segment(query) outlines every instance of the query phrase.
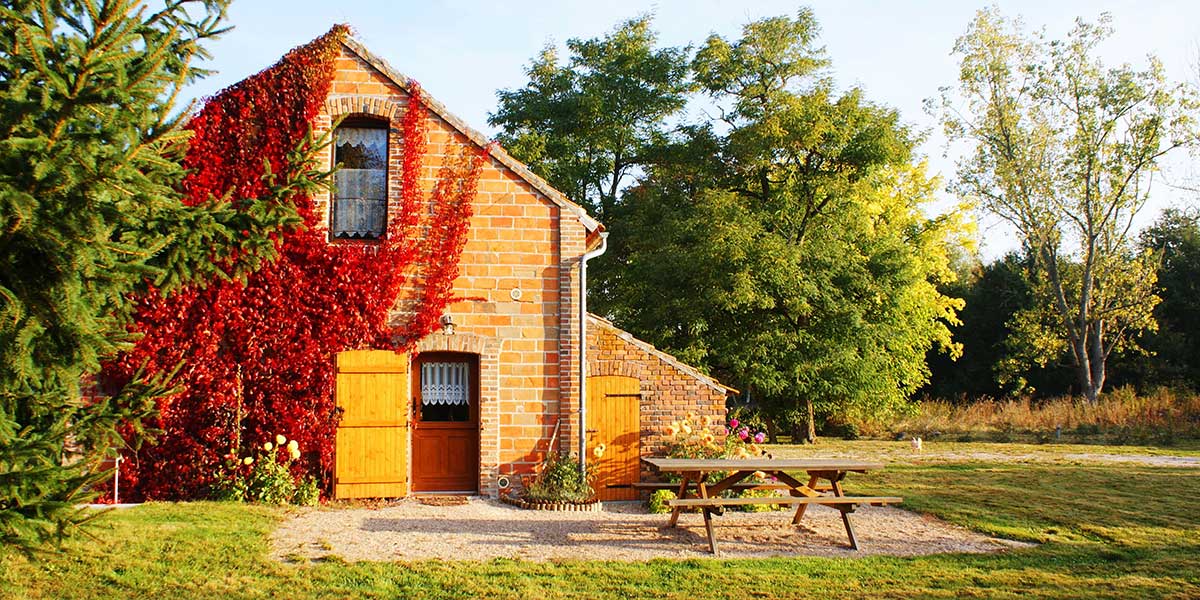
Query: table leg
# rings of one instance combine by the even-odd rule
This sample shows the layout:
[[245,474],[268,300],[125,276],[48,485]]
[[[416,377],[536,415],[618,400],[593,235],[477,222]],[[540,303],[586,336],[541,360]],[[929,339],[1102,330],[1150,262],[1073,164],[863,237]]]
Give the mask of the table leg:
[[852,505],[841,509],[841,516],[844,526],[849,538],[851,548],[855,550],[859,550],[859,546],[856,537],[855,532],[849,519],[849,513],[854,512],[854,506]]
[[[678,499],[682,499],[686,498],[688,487],[690,480],[691,473],[686,472],[682,474],[682,479],[677,492],[676,496]],[[681,507],[674,507],[669,522],[669,527],[676,527],[679,516],[681,511]]]
[[707,507],[703,507],[703,518],[709,543],[710,551],[714,556],[719,554],[712,521],[712,511]]
[[[799,504],[793,518],[793,525],[798,525],[801,521],[805,513],[808,506],[807,504]],[[813,490],[819,481],[819,477],[812,475],[806,487],[810,490]],[[794,495],[806,495],[798,491],[793,489],[791,493]]]
[[[717,543],[715,537],[712,519],[715,509],[711,507],[703,507],[702,512],[707,536],[709,542],[710,552],[714,555],[718,555]],[[698,493],[699,497],[705,499],[709,498],[708,488],[706,478],[702,477],[698,483]]]

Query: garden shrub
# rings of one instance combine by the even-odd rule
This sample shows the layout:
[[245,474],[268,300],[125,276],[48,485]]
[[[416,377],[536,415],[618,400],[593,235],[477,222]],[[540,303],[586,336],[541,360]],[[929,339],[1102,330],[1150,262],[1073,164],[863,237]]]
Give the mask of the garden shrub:
[[590,482],[591,476],[580,471],[577,460],[574,455],[552,452],[547,454],[539,472],[526,486],[524,497],[529,501],[551,503],[579,503],[588,502],[594,499],[595,494]]
[[654,491],[650,496],[648,502],[648,509],[650,513],[660,514],[670,512],[671,508],[668,504],[670,500],[676,499],[676,493],[670,490],[664,489],[660,489]]

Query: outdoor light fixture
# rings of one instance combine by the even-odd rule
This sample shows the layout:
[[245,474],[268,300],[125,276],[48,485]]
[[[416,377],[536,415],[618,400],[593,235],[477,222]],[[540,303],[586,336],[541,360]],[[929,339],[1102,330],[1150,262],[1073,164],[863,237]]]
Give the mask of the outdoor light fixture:
[[443,331],[445,335],[453,335],[454,333],[455,323],[454,323],[451,315],[447,314],[440,317],[440,323],[442,327]]

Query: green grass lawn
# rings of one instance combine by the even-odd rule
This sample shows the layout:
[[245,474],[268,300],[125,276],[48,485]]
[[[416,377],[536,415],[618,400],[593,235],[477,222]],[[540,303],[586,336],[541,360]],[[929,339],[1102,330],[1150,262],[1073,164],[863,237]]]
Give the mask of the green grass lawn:
[[647,563],[583,562],[535,563],[505,560],[476,563],[421,562],[348,564],[335,560],[300,567],[267,560],[268,534],[287,510],[217,503],[155,504],[112,512],[91,529],[95,539],[80,538],[68,542],[63,552],[28,558],[10,555],[0,559],[0,598],[205,598],[644,598],[709,598],[1011,597],[1082,598],[1200,597],[1200,470],[1133,466],[984,462],[952,462],[939,464],[900,464],[852,481],[851,492],[904,495],[906,506],[985,532],[1042,545],[995,555],[940,555],[912,558],[870,557],[859,559],[798,558],[761,560],[658,560]]

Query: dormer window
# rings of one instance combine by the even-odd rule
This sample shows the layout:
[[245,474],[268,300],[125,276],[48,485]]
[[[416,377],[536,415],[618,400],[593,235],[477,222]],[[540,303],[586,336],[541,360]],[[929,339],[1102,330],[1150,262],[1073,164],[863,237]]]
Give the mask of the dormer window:
[[347,120],[334,131],[334,162],[341,165],[334,175],[334,195],[331,214],[331,236],[337,239],[380,239],[385,231],[387,204],[388,131],[386,122],[371,120]]

